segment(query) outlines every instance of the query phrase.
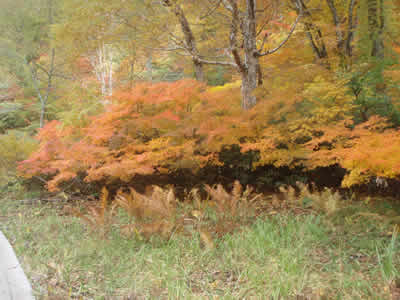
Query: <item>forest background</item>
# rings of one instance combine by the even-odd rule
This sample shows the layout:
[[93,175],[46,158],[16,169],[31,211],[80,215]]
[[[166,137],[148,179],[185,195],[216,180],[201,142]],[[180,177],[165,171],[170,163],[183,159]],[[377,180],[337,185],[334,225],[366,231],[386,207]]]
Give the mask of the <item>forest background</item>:
[[0,183],[6,189],[23,183],[43,185],[49,190],[89,193],[106,186],[115,190],[123,186],[154,184],[171,184],[191,187],[201,183],[230,183],[235,180],[266,190],[276,190],[280,185],[300,182],[344,188],[377,189],[390,186],[395,190],[400,173],[399,96],[399,2],[395,0],[340,0],[240,1],[236,0],[204,1],[112,1],[2,0],[0,12],[1,38],[0,42],[1,90],[0,117]]

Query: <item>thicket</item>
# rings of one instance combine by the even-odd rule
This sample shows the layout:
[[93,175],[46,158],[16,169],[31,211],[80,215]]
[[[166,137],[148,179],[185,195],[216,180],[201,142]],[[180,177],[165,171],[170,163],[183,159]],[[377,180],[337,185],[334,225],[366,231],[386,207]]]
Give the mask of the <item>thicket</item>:
[[[62,183],[78,178],[84,178],[84,182],[101,182],[108,185],[118,182],[133,182],[136,176],[147,175],[164,175],[184,170],[194,173],[212,167],[236,170],[238,179],[244,173],[267,166],[297,170],[308,171],[323,167],[339,166],[347,171],[341,183],[343,188],[368,183],[371,179],[383,184],[385,178],[397,178],[400,174],[400,137],[394,117],[398,109],[396,102],[392,101],[390,109],[383,112],[361,102],[359,95],[354,94],[353,78],[341,77],[332,78],[331,73],[314,65],[302,67],[306,75],[302,81],[285,89],[257,90],[262,98],[252,110],[243,111],[240,106],[240,82],[228,84],[221,87],[209,87],[193,80],[183,80],[172,83],[142,83],[115,93],[112,102],[103,113],[89,118],[83,125],[67,125],[57,121],[50,121],[38,134],[39,149],[19,165],[19,173],[26,178],[45,176],[48,180],[48,189],[55,192]],[[397,95],[390,68],[386,73],[387,94]],[[360,121],[359,116],[361,112],[368,111],[368,119]],[[276,81],[281,81],[282,77],[276,77]]]

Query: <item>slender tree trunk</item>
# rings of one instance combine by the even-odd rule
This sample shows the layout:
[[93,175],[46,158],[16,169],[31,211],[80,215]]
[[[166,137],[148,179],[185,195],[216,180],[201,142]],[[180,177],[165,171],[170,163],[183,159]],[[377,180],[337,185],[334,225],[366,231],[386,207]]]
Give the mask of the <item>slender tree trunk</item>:
[[181,6],[176,3],[171,3],[174,1],[168,0],[163,0],[164,5],[172,8],[174,13],[178,19],[181,27],[182,32],[184,36],[185,47],[187,51],[191,54],[195,73],[195,78],[200,81],[204,81],[205,80],[203,64],[201,61],[195,38],[193,32],[189,23]]
[[328,56],[327,48],[325,44],[324,38],[321,29],[317,25],[312,22],[312,17],[311,13],[307,7],[303,0],[295,0],[291,1],[295,4],[298,3],[296,7],[297,12],[299,15],[301,11],[305,17],[304,24],[306,31],[307,38],[309,39],[311,46],[317,60],[325,60]]
[[146,69],[148,74],[150,78],[150,81],[153,82],[153,62],[151,54],[147,59],[146,63],[145,66],[146,64]]
[[354,36],[354,32],[356,28],[357,24],[357,19],[355,16],[354,10],[356,6],[357,2],[357,0],[350,0],[348,11],[348,29],[346,41],[346,56],[350,58],[352,57],[353,47],[352,48],[352,43]]
[[105,105],[109,103],[108,97],[112,96],[113,92],[113,51],[110,45],[103,44],[97,48],[95,55],[91,56],[90,60],[94,70],[95,75],[100,84],[102,98],[100,101]]
[[341,28],[343,24],[342,23],[338,14],[335,4],[333,0],[326,0],[328,6],[330,10],[333,23],[335,27],[336,40],[337,48],[338,52],[341,54],[343,53],[344,39],[344,33],[342,28]]
[[384,48],[383,35],[384,23],[383,0],[368,0],[367,5],[368,3],[368,27],[370,35],[370,40],[372,44],[371,47],[371,56],[378,58],[384,58]]
[[[51,59],[49,69],[47,73],[47,85],[45,95],[43,96],[40,91],[38,83],[38,80],[37,76],[32,74],[32,77],[35,83],[41,105],[40,116],[40,122],[39,124],[40,128],[43,128],[45,119],[47,103],[52,89],[53,87],[53,78],[55,70],[55,57],[56,53],[55,48],[51,48]],[[49,0],[48,3],[48,19],[49,25],[53,25],[53,0]],[[33,70],[32,67],[31,70]]]
[[53,79],[55,68],[55,50],[56,49],[52,48],[51,53],[51,60],[50,69],[48,73],[47,87],[45,96],[43,100],[41,103],[40,123],[40,128],[44,127],[44,122],[46,110],[46,106],[52,89],[53,87]]
[[205,77],[204,72],[203,63],[199,62],[201,61],[195,61],[197,60],[193,59],[193,63],[194,67],[195,75],[196,80],[201,81],[205,81]]
[[49,70],[41,69],[46,73],[47,77],[47,85],[46,89],[45,94],[42,94],[39,84],[39,80],[37,70],[31,66],[31,64],[25,57],[25,62],[31,74],[32,81],[37,93],[40,103],[40,121],[39,125],[41,129],[44,125],[46,110],[47,103],[53,86],[53,79],[55,71],[55,50],[56,49],[52,48],[51,53],[51,59],[50,66]]
[[200,81],[205,81],[203,64],[200,60],[199,53],[197,46],[196,40],[193,33],[188,21],[181,7],[176,4],[175,7],[175,13],[179,20],[181,27],[182,33],[183,31],[186,46],[190,53],[192,53],[192,59],[194,67],[195,73],[195,78]]
[[43,128],[44,124],[45,115],[46,111],[46,103],[42,102],[41,103],[40,119],[39,127],[40,125],[40,128]]

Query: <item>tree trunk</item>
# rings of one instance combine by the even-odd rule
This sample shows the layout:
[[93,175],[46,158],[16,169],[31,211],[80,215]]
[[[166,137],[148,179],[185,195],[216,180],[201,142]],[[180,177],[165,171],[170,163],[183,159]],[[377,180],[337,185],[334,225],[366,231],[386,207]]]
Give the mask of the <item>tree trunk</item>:
[[[244,110],[250,109],[258,102],[254,92],[258,85],[262,83],[262,77],[257,46],[256,43],[257,39],[256,26],[256,0],[246,0],[246,7],[244,12],[239,12],[238,3],[234,0],[230,0],[228,9],[232,12],[232,19],[230,37],[230,42],[231,52],[237,68],[241,76],[242,83],[241,90],[241,105]],[[239,28],[243,41],[243,47],[238,47],[238,40]],[[241,54],[239,48],[243,48],[243,57]]]
[[194,67],[195,75],[196,80],[201,81],[205,81],[205,79],[203,67],[203,63],[195,59],[193,59],[193,63]]
[[185,45],[189,52],[192,54],[192,58],[195,72],[195,78],[200,81],[204,81],[205,79],[204,75],[203,64],[200,60],[196,40],[193,33],[189,23],[184,13],[182,8],[177,3],[175,6],[175,15],[177,16],[181,26],[181,29],[183,33],[185,41]]
[[355,8],[358,1],[356,0],[350,0],[348,11],[348,29],[345,49],[346,47],[346,56],[350,58],[352,57],[353,48],[352,44],[353,38],[354,40],[354,32],[356,28],[356,23],[357,23],[356,19],[354,12],[354,8]]
[[194,68],[195,74],[195,78],[200,81],[204,81],[205,79],[204,75],[203,64],[200,59],[196,41],[193,32],[189,23],[181,6],[180,5],[169,0],[163,0],[164,5],[168,7],[172,7],[174,13],[179,21],[184,38],[185,47],[192,57]]
[[242,92],[242,108],[247,110],[253,107],[257,102],[256,96],[253,94],[259,83],[259,74],[261,70],[259,64],[259,58],[256,54],[257,50],[256,42],[257,38],[256,29],[256,0],[246,0],[246,8],[245,15],[242,22],[242,29],[244,57],[244,67],[241,71],[242,83],[241,94]]
[[41,128],[43,128],[44,124],[46,109],[46,103],[42,102],[41,103],[40,117],[40,121],[39,126]]
[[313,23],[311,13],[307,7],[303,0],[298,0],[300,1],[292,0],[293,4],[297,3],[300,5],[295,6],[298,14],[303,13],[306,19],[303,22],[306,30],[305,32],[310,42],[313,51],[316,57],[316,59],[321,60],[328,58],[328,54],[327,50],[321,29],[317,25]]
[[103,44],[99,46],[95,54],[91,58],[91,63],[93,67],[95,75],[100,84],[102,97],[101,101],[104,106],[109,103],[108,97],[112,96],[113,92],[113,67],[112,69],[113,61],[113,51],[110,45]]
[[[340,15],[341,10],[336,7],[338,4],[333,0],[325,0],[329,9],[333,24],[335,28],[336,40],[336,54],[341,58],[341,66],[348,71],[351,66],[351,61],[353,46],[352,44],[354,36],[354,32],[357,25],[357,18],[355,15],[358,0],[350,0],[347,10],[347,15]],[[306,5],[304,0],[299,0],[298,2],[302,8],[305,18],[303,22],[306,30],[306,35],[310,41],[313,52],[315,53],[316,59],[325,61],[323,63],[327,68],[331,67],[328,60],[328,53],[323,36],[323,32],[319,26],[313,22],[311,11]],[[296,7],[297,11],[299,12],[299,7]],[[292,0],[293,4],[297,1]]]
[[383,0],[368,0],[368,27],[370,35],[371,47],[371,57],[382,58],[384,57],[384,48],[383,35],[384,23]]
[[245,110],[251,109],[257,103],[257,99],[255,95],[254,94],[254,90],[257,88],[258,84],[257,75],[257,71],[253,68],[247,72],[241,75],[242,83],[241,89],[242,101],[242,108]]
[[153,82],[153,69],[152,56],[150,55],[147,59],[145,66],[146,66],[146,70],[151,82]]

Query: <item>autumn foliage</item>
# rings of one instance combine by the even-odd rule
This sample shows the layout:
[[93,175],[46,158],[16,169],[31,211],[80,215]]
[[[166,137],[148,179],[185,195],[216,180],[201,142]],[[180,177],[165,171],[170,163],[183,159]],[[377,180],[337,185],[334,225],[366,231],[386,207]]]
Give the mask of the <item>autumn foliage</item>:
[[[290,89],[258,90],[263,99],[251,110],[243,111],[240,106],[240,85],[236,83],[212,88],[193,80],[184,80],[172,83],[138,84],[133,88],[119,91],[101,114],[91,118],[85,127],[71,125],[67,126],[57,121],[49,122],[37,135],[40,145],[40,149],[19,165],[20,174],[27,178],[39,175],[48,178],[48,190],[56,191],[60,184],[82,175],[86,182],[102,181],[108,183],[119,181],[130,182],[136,175],[163,174],[181,169],[190,169],[193,173],[208,165],[222,165],[218,155],[225,145],[239,145],[242,152],[252,151],[259,154],[253,163],[253,168],[266,165],[294,167],[301,167],[307,170],[338,164],[349,171],[342,183],[345,187],[366,182],[373,177],[397,178],[400,174],[400,133],[383,118],[372,116],[367,122],[355,124],[353,113],[358,107],[353,98],[346,90],[348,86],[345,80],[326,79],[320,71],[320,75],[298,85],[293,84]],[[290,97],[284,94],[297,89],[297,94]]]

